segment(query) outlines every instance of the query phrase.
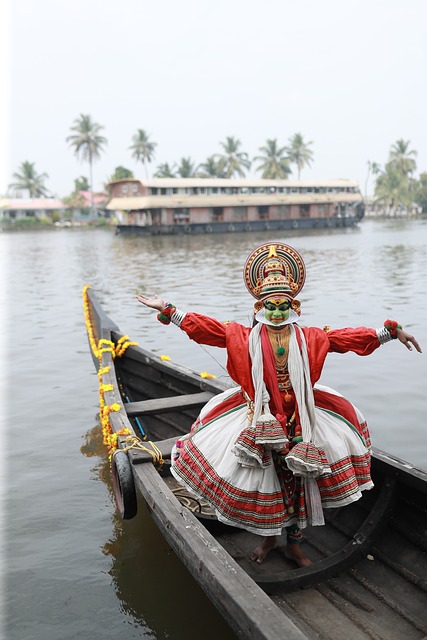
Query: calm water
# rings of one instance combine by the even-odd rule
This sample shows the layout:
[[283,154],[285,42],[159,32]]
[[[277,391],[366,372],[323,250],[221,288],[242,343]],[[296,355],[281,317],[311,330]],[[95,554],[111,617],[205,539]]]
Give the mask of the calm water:
[[[234,638],[219,615],[162,539],[141,505],[138,517],[124,524],[114,514],[108,482],[108,467],[99,442],[97,380],[88,351],[81,304],[81,289],[89,282],[117,324],[142,346],[197,370],[223,375],[224,355],[219,349],[206,349],[192,343],[174,327],[164,327],[155,320],[155,314],[135,302],[135,291],[158,292],[181,308],[197,310],[225,320],[248,322],[253,301],[242,284],[242,267],[247,254],[259,243],[270,239],[269,234],[139,239],[114,236],[109,230],[59,230],[55,232],[0,235],[0,262],[3,278],[3,335],[0,344],[7,363],[2,369],[2,458],[0,468],[7,504],[2,511],[5,549],[2,555],[7,569],[4,637],[10,640],[33,640],[166,638],[175,640],[199,638],[204,623],[203,638]],[[307,267],[307,282],[300,296],[304,324],[335,327],[365,325],[379,328],[387,316],[399,320],[427,348],[427,221],[365,221],[359,229],[299,235],[295,232],[279,239],[294,245],[303,254]],[[426,468],[426,357],[392,342],[365,359],[351,354],[330,356],[321,381],[349,396],[363,410],[370,424],[374,445]]]

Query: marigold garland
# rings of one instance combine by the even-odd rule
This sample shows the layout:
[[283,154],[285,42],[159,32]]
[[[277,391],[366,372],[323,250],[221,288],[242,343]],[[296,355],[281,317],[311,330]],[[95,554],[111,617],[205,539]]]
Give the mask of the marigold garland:
[[113,385],[104,383],[102,376],[110,372],[110,366],[102,366],[102,358],[104,353],[110,353],[112,358],[121,357],[126,351],[129,346],[135,346],[139,343],[130,341],[128,336],[122,336],[115,345],[111,340],[101,339],[97,342],[95,338],[90,311],[90,306],[87,293],[90,286],[86,284],[82,291],[85,323],[90,346],[94,355],[99,361],[100,365],[98,371],[99,389],[100,419],[103,435],[103,442],[107,446],[110,459],[115,450],[117,449],[119,436],[126,436],[132,433],[129,429],[124,428],[114,433],[111,427],[109,416],[110,412],[117,412],[121,410],[120,404],[116,403],[108,405],[105,402],[104,394],[114,390]]

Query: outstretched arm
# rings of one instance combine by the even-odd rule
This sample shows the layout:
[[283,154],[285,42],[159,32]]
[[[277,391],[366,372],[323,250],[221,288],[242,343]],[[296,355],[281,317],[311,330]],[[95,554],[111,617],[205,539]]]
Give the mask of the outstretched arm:
[[176,309],[174,305],[167,303],[157,294],[150,296],[146,296],[142,294],[138,294],[136,298],[141,304],[159,311],[157,318],[164,324],[168,324],[172,321],[176,325],[186,332],[191,339],[199,343],[225,348],[226,344],[226,325],[212,318],[195,313],[184,313]]
[[419,353],[423,352],[419,344],[415,338],[400,328],[396,328],[396,337],[401,343],[405,345],[408,350],[412,350],[411,343]]

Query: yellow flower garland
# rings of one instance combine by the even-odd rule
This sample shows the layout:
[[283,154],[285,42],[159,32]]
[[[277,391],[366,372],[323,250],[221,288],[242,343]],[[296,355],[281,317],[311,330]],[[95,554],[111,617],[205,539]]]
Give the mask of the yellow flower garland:
[[82,291],[85,322],[88,337],[91,349],[95,357],[99,360],[100,366],[98,370],[99,387],[100,419],[103,435],[103,442],[107,446],[110,458],[117,447],[118,436],[126,436],[132,433],[129,429],[124,428],[115,433],[112,430],[109,417],[109,413],[120,411],[121,407],[117,402],[107,406],[104,397],[105,392],[113,391],[114,388],[112,384],[105,384],[102,376],[110,372],[110,366],[102,367],[102,358],[104,353],[110,353],[112,358],[121,357],[126,351],[129,346],[135,346],[139,343],[130,341],[128,336],[122,336],[115,346],[111,340],[101,339],[96,341],[90,313],[90,306],[87,293],[90,286],[86,284]]

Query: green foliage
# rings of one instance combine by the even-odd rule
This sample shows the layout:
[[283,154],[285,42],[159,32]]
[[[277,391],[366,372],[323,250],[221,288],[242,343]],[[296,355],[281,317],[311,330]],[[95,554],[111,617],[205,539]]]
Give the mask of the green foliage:
[[108,182],[113,182],[117,180],[128,179],[133,179],[134,177],[133,172],[130,170],[122,166],[117,166],[114,171],[114,172],[108,180]]
[[78,193],[80,191],[89,191],[90,189],[90,185],[88,179],[84,176],[79,176],[81,177],[75,179],[74,182],[74,193]]
[[225,170],[226,160],[225,158],[217,155],[212,155],[207,158],[205,162],[200,165],[197,177],[208,178],[225,178],[226,176]]
[[239,177],[245,177],[245,173],[244,169],[250,169],[251,163],[247,153],[239,150],[241,143],[238,139],[232,136],[227,136],[225,142],[220,143],[223,149],[224,153],[218,156],[223,164],[223,171],[226,178],[231,178],[237,175]]
[[154,173],[154,177],[157,178],[172,178],[176,177],[175,170],[175,164],[171,166],[167,163],[163,163],[158,166],[156,172]]
[[103,148],[107,143],[107,139],[99,133],[105,127],[93,121],[90,115],[86,114],[80,114],[71,128],[72,134],[66,139],[70,146],[74,148],[75,155],[78,157],[80,156],[83,161],[87,160],[89,162],[90,176],[90,190],[93,198],[93,162],[100,157]]
[[188,178],[195,177],[197,173],[198,168],[191,159],[190,156],[186,158],[181,158],[180,163],[177,168],[177,175],[182,178]]
[[400,138],[390,149],[389,158],[389,162],[393,169],[399,173],[406,176],[413,173],[416,169],[416,162],[414,158],[417,156],[417,151],[409,149],[410,141],[406,141]]
[[145,167],[146,177],[148,177],[147,163],[151,163],[155,156],[155,149],[158,143],[150,142],[148,133],[143,129],[138,129],[132,138],[132,144],[129,148],[133,151],[132,156],[137,161],[141,161]]
[[427,213],[427,171],[420,174],[418,182],[415,189],[414,202],[419,205],[422,209],[423,213]]
[[81,156],[82,161],[88,161],[91,167],[94,160],[99,159],[104,146],[107,144],[107,139],[99,134],[104,127],[93,121],[90,115],[86,114],[81,114],[75,120],[73,125],[70,130],[74,133],[65,139],[74,150],[77,157]]
[[30,198],[36,198],[48,196],[48,191],[44,183],[48,176],[46,173],[38,174],[35,168],[35,163],[24,161],[18,168],[17,172],[13,173],[13,178],[15,178],[16,182],[10,184],[9,188],[18,190],[19,191],[23,190],[28,192]]
[[262,155],[254,157],[254,161],[261,161],[261,164],[257,167],[256,171],[261,171],[262,173],[261,177],[267,179],[286,179],[291,172],[289,165],[289,160],[287,156],[287,147],[278,147],[277,139],[267,139],[266,144],[258,149],[262,152]]
[[418,152],[409,149],[410,141],[405,141],[401,138],[390,148],[389,157],[384,170],[377,179],[375,189],[375,197],[377,201],[382,203],[391,211],[398,209],[410,209],[417,195],[417,182],[411,177],[416,168],[415,158]]
[[287,148],[288,158],[290,162],[297,165],[298,173],[298,179],[299,181],[302,169],[306,166],[311,166],[313,158],[313,153],[310,147],[313,143],[311,142],[305,142],[301,133],[297,133],[289,139],[289,145]]

